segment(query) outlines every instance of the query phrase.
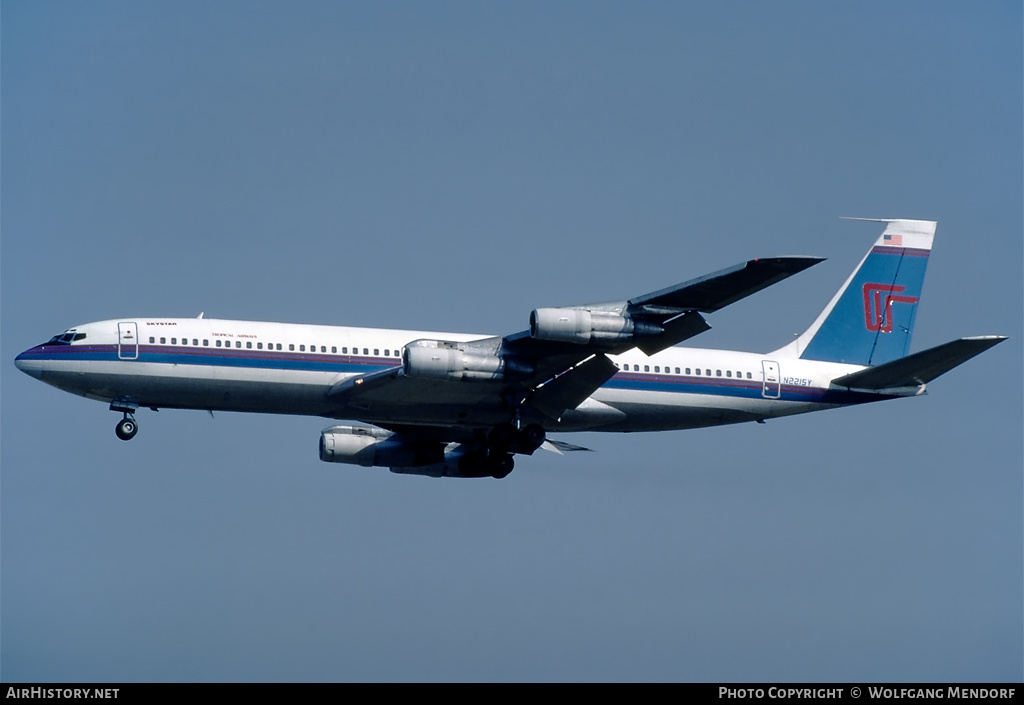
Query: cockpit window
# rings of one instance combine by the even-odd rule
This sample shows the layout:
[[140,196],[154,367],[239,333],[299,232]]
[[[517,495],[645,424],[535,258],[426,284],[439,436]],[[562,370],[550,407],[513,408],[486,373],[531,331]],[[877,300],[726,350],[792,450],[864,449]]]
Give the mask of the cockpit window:
[[73,330],[69,330],[50,339],[46,344],[49,345],[68,345],[72,343],[86,338],[86,333],[79,333]]

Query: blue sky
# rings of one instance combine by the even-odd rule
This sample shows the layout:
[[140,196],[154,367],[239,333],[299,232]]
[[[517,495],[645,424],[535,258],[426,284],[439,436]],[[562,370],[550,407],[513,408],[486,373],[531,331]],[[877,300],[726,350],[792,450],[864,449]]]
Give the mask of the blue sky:
[[[6,2],[0,7],[2,412],[0,455],[0,677],[7,681],[217,681],[312,680],[1019,681],[1024,675],[1022,408],[1022,11],[1019,3],[607,2],[508,3]],[[817,254],[829,261],[710,317],[713,329],[691,343],[705,347],[771,351],[804,330],[878,234],[875,225],[838,220],[841,215],[935,219],[939,225],[915,333],[915,351],[964,335],[1005,334],[1012,339],[934,383],[923,398],[735,427],[656,434],[568,436],[597,453],[528,458],[503,482],[433,480],[318,462],[315,447],[325,419],[175,411],[141,412],[139,437],[123,444],[104,405],[41,386],[10,364],[17,353],[76,323],[135,315],[197,316],[490,333],[521,331],[532,308],[630,297],[758,256]]]

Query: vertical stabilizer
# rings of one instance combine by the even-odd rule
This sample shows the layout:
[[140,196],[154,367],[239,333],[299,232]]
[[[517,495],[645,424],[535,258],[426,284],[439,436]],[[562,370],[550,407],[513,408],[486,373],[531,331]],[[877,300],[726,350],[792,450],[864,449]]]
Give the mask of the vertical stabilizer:
[[892,219],[875,221],[886,223],[885,230],[855,270],[810,327],[793,342],[774,353],[778,356],[862,365],[879,365],[905,356],[909,352],[913,327],[936,226],[934,221]]

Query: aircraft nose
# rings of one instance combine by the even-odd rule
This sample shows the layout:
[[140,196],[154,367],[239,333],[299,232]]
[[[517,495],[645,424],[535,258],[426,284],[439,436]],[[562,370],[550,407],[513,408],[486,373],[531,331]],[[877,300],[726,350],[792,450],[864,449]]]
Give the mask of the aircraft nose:
[[40,363],[32,358],[30,354],[33,351],[30,349],[18,355],[15,360],[15,366],[20,370],[37,379],[41,379],[42,371]]

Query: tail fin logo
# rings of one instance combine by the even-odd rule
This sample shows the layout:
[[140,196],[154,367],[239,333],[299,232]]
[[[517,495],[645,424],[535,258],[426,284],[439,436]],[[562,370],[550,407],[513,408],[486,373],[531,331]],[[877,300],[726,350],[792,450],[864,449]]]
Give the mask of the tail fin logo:
[[919,297],[904,296],[898,295],[907,288],[903,286],[894,286],[877,283],[865,283],[863,287],[863,298],[866,329],[873,332],[893,332],[893,322],[892,307],[893,303],[915,304],[919,301]]

